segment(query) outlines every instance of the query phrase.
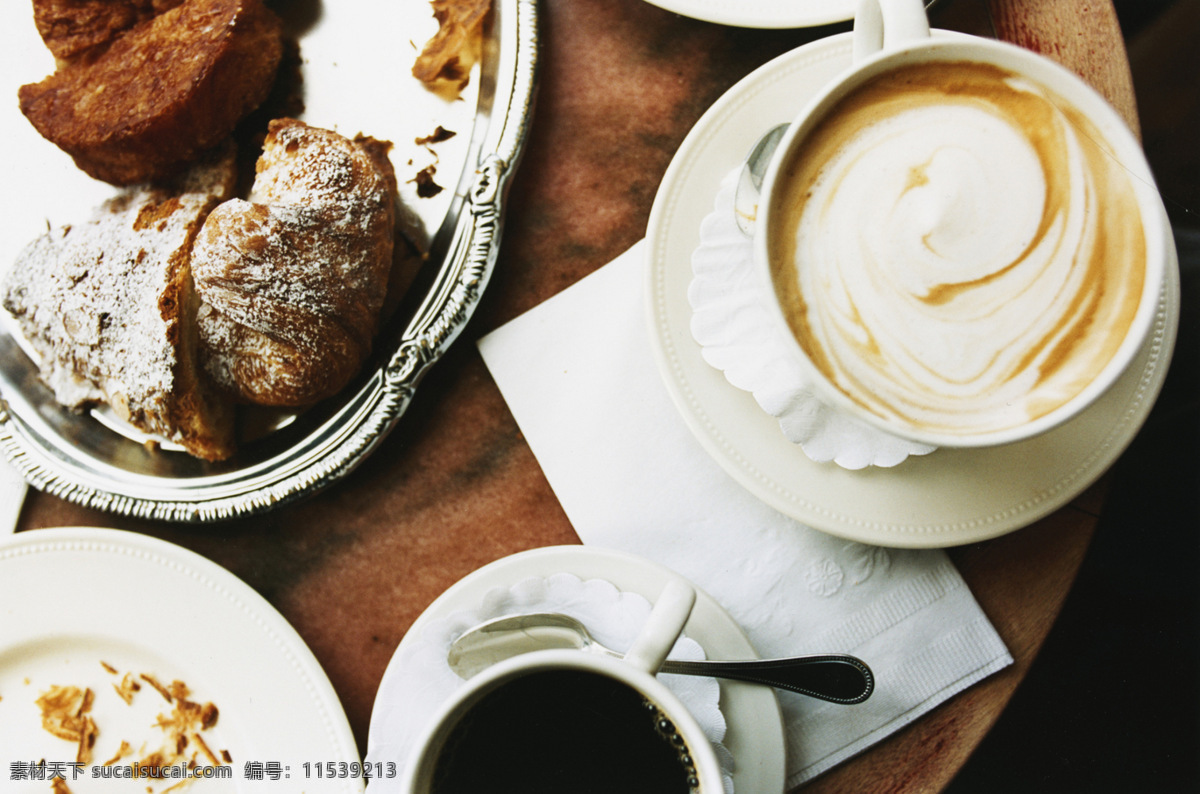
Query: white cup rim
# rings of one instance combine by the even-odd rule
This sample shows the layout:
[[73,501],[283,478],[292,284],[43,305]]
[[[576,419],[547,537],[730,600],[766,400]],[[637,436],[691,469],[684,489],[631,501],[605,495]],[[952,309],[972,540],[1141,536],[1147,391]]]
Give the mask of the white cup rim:
[[[1120,378],[1144,347],[1156,320],[1171,240],[1165,209],[1139,141],[1113,107],[1090,85],[1056,62],[1013,44],[993,39],[958,36],[915,39],[876,53],[851,66],[813,97],[793,120],[776,151],[765,176],[753,243],[755,267],[768,294],[763,297],[772,323],[826,403],[891,435],[934,446],[953,448],[991,447],[1027,440],[1063,424],[1092,404]],[[870,412],[845,395],[809,360],[792,333],[774,295],[768,254],[776,181],[805,135],[820,116],[850,89],[883,72],[908,64],[935,61],[971,61],[997,65],[1044,85],[1070,102],[1094,124],[1130,173],[1145,238],[1145,275],[1137,312],[1120,346],[1097,376],[1084,389],[1057,408],[1033,420],[1010,428],[969,434],[944,433],[894,422]]]
[[558,670],[571,670],[595,673],[618,681],[636,690],[658,705],[684,739],[691,754],[699,783],[699,790],[705,794],[721,794],[723,787],[722,773],[715,751],[700,725],[681,700],[664,684],[654,676],[620,659],[605,657],[579,650],[553,649],[534,651],[501,661],[469,679],[443,704],[421,732],[407,758],[403,771],[403,792],[418,792],[430,748],[439,746],[456,722],[456,715],[464,708],[473,704],[498,686],[526,675]]

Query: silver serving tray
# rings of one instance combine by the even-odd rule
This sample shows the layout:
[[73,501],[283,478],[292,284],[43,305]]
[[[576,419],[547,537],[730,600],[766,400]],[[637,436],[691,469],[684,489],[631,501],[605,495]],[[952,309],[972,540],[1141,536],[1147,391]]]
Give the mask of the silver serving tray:
[[[494,0],[493,18],[471,92],[477,97],[471,132],[462,138],[457,188],[447,185],[439,224],[430,224],[429,256],[399,310],[376,339],[376,353],[355,382],[340,395],[302,413],[257,440],[243,445],[232,460],[213,464],[146,443],[113,428],[102,411],[80,414],[62,409],[39,379],[36,365],[26,354],[11,322],[0,333],[0,448],[31,485],[72,502],[129,516],[184,522],[209,522],[262,512],[315,492],[338,481],[377,448],[408,407],[423,376],[455,340],[476,308],[494,267],[499,246],[504,199],[530,123],[537,64],[537,10],[535,0]],[[335,54],[322,67],[327,74],[314,81],[305,73],[306,90],[338,84],[340,64]],[[398,32],[395,43],[410,64],[422,39]],[[436,180],[445,185],[455,177],[442,158]],[[389,92],[370,91],[371,102],[397,101]],[[377,137],[389,137],[389,130],[362,129]],[[320,10],[306,24],[320,26]],[[306,39],[301,35],[301,56],[305,56]],[[302,69],[316,63],[306,57]],[[378,75],[382,88],[390,78]],[[323,57],[315,45],[314,60]],[[26,83],[40,77],[29,73]]]

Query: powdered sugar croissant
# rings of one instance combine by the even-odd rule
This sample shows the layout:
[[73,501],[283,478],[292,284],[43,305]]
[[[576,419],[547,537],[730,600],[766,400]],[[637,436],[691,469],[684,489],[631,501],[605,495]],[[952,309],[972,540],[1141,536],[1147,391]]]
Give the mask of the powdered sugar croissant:
[[245,402],[297,408],[335,394],[356,374],[371,349],[391,267],[395,213],[395,178],[386,156],[387,145],[369,138],[352,139],[285,118],[271,123],[249,200],[230,200],[211,211],[191,252],[193,273],[201,305],[197,319],[209,374]]
[[141,431],[177,443],[193,455],[210,460],[226,459],[235,451],[232,401],[203,377],[196,326],[197,301],[189,272],[189,253],[208,212],[232,194],[236,180],[233,145],[218,150],[169,184],[129,187],[98,208],[90,221],[55,228],[28,245],[19,255],[5,282],[4,303],[37,355],[41,376],[61,404],[77,410],[106,402],[119,417]]

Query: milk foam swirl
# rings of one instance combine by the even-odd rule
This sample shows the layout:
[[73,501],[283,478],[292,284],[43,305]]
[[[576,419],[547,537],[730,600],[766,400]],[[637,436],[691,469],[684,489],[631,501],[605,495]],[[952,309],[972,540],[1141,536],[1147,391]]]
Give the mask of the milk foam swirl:
[[887,72],[844,98],[797,153],[788,183],[783,235],[772,253],[773,278],[790,325],[810,358],[841,391],[876,414],[915,427],[953,435],[994,431],[1019,425],[1053,410],[1081,391],[1113,357],[1135,315],[1144,279],[1145,245],[1136,201],[1124,169],[1095,144],[1099,134],[1081,114],[1036,85],[984,64],[924,64]]

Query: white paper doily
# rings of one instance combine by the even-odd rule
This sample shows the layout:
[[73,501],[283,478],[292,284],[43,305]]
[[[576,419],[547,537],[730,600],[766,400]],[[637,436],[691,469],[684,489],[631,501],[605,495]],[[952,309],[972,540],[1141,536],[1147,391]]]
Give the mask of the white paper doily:
[[766,289],[754,263],[753,242],[737,228],[733,206],[739,168],[727,174],[721,183],[712,210],[700,225],[700,243],[691,256],[693,276],[687,295],[693,311],[690,327],[693,336],[701,346],[704,360],[723,372],[731,384],[752,394],[761,408],[777,419],[785,437],[817,463],[833,462],[846,469],[860,469],[868,466],[891,467],[903,462],[909,455],[925,455],[936,448],[899,438],[871,427],[825,404],[813,393],[795,357],[799,354],[778,336],[762,301]]
[[[651,612],[651,603],[640,594],[620,591],[612,583],[599,579],[582,580],[573,574],[561,573],[545,577],[527,578],[510,587],[494,587],[487,592],[476,609],[462,610],[428,623],[413,643],[401,647],[393,663],[406,674],[391,678],[385,713],[371,731],[388,738],[367,755],[368,763],[404,761],[438,708],[464,683],[448,666],[447,653],[451,642],[468,629],[484,621],[504,615],[548,611],[564,613],[581,620],[599,643],[619,652],[627,651]],[[703,729],[716,751],[722,770],[726,794],[733,794],[733,757],[722,743],[727,726],[719,706],[720,688],[715,678],[661,674],[658,679],[679,697]],[[705,650],[695,641],[682,635],[668,656],[673,659],[704,660]],[[398,790],[402,772],[394,777],[373,779],[368,785],[369,794],[383,794]]]

